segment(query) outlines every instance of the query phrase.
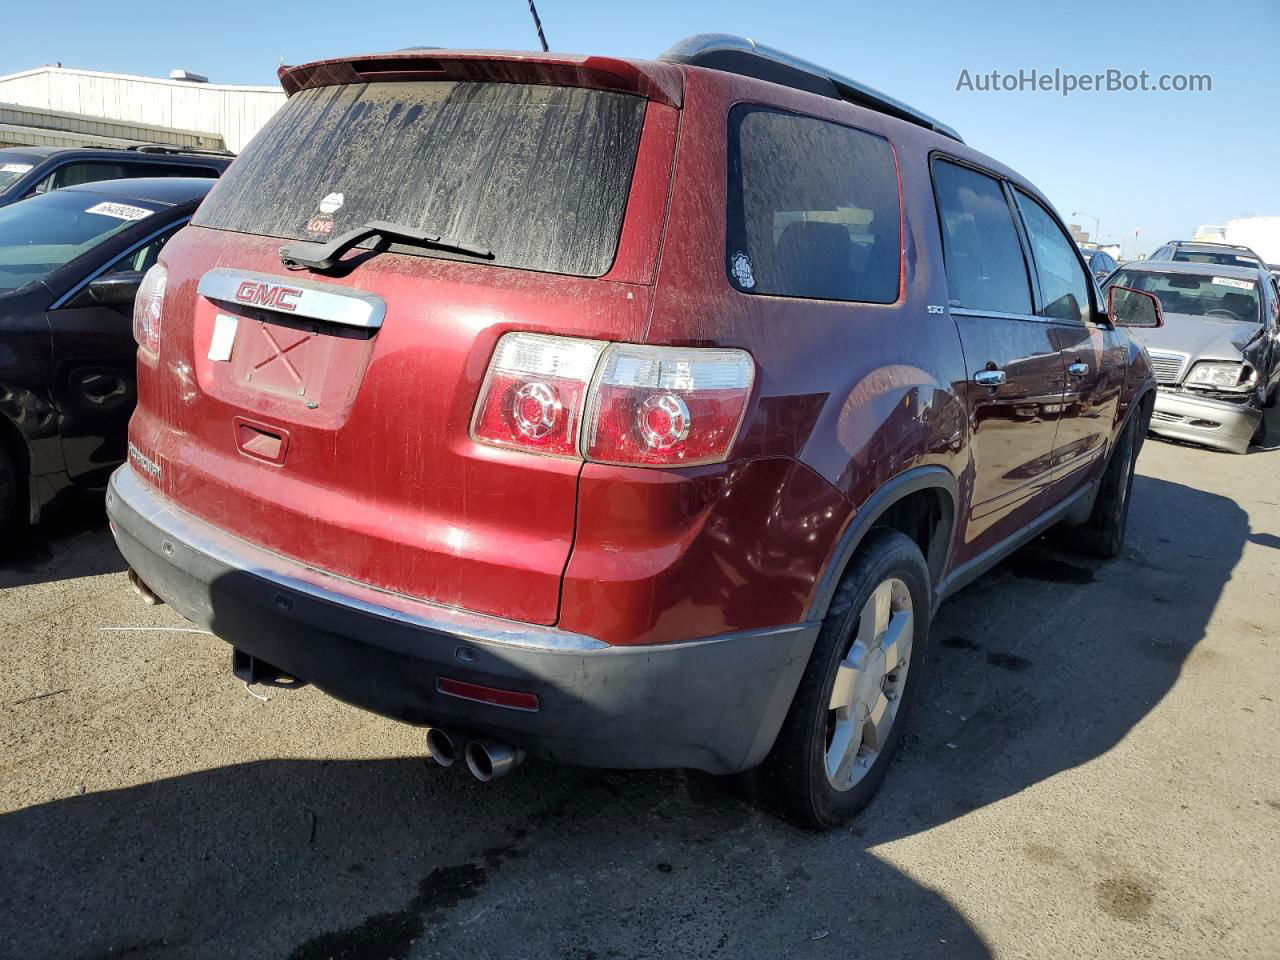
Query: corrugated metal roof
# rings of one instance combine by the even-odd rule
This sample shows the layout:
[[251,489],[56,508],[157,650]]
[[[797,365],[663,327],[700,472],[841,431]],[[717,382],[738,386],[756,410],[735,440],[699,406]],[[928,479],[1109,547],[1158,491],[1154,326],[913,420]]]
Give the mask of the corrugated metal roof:
[[147,142],[113,137],[97,136],[90,134],[57,130],[0,122],[0,147],[31,146],[66,147],[70,148],[88,146],[110,148],[128,148]]
[[[40,129],[45,131],[79,135],[85,144],[102,145],[99,140],[118,140],[126,144],[139,143],[154,143],[186,148],[213,150],[225,150],[225,142],[218,133],[178,129],[157,125],[44,109],[25,105],[0,102],[0,125]],[[22,140],[23,145],[47,142]],[[67,138],[63,137],[56,142],[62,146]]]

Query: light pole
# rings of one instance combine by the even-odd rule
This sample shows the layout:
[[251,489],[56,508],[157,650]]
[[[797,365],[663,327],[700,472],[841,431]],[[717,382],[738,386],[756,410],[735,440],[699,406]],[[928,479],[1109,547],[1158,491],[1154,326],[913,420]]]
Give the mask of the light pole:
[[1099,241],[1100,231],[1100,218],[1086,212],[1077,211],[1071,214],[1073,217],[1084,216],[1095,220],[1095,230],[1092,238],[1095,243]]

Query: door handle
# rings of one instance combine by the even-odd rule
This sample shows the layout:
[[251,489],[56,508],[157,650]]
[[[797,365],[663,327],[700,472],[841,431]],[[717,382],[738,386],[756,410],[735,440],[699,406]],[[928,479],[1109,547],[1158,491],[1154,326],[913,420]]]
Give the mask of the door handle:
[[976,372],[973,376],[973,381],[980,386],[989,387],[997,387],[1006,383],[1007,378],[1005,372],[1001,370],[984,369]]
[[1090,365],[1082,362],[1076,362],[1071,364],[1067,368],[1068,375],[1078,378],[1082,378],[1088,375],[1090,371]]

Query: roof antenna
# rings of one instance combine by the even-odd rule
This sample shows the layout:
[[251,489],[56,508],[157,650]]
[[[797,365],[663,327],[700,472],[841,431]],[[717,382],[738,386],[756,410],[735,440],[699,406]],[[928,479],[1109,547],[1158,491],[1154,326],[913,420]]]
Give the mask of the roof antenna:
[[534,0],[528,0],[529,7],[541,45],[543,52],[548,52],[549,48],[545,36],[540,19],[535,6]]

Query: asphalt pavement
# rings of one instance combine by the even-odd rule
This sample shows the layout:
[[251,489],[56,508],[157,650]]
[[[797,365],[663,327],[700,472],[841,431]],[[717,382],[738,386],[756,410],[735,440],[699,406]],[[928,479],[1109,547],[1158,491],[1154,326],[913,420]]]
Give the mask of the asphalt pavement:
[[907,741],[874,805],[848,828],[821,835],[800,832],[753,808],[725,781],[692,772],[596,772],[531,761],[502,781],[480,785],[458,766],[443,771],[426,762],[420,731],[352,709],[311,688],[254,695],[230,674],[230,649],[163,607],[146,608],[131,591],[97,503],[47,521],[0,573],[0,958],[277,958],[281,960],[467,958],[811,957],[816,958],[1278,958],[1280,953],[1280,416],[1272,416],[1268,446],[1240,457],[1149,439],[1141,455],[1125,554],[1111,563],[1086,562],[1039,541],[944,605],[934,626],[926,675]]

